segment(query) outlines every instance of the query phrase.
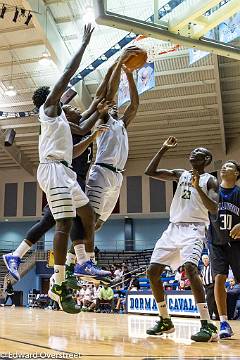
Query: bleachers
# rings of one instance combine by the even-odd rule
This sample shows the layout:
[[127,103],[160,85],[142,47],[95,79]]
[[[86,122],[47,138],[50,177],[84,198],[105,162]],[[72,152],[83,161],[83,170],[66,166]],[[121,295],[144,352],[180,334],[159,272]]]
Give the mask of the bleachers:
[[145,267],[149,265],[150,260],[153,249],[145,249],[147,250],[135,251],[101,251],[98,256],[98,262],[99,266],[104,267],[108,267],[109,265],[116,264],[120,264],[124,263],[130,268],[136,268]]

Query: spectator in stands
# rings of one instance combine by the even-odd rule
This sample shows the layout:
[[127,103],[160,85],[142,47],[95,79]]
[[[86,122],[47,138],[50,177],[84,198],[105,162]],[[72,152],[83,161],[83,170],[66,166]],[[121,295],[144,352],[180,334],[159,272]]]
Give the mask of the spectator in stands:
[[140,288],[140,286],[138,278],[136,275],[133,275],[131,279],[129,284],[128,291],[138,291]]
[[5,293],[3,287],[3,285],[1,285],[0,288],[0,304],[2,307],[5,300]]
[[180,283],[181,280],[185,280],[186,278],[186,273],[185,268],[184,266],[180,266],[177,270],[177,271],[175,275],[175,280],[176,280]]
[[95,261],[98,262],[99,258],[100,249],[96,246],[95,246],[94,250],[95,256]]
[[231,320],[234,318],[235,308],[236,308],[237,300],[240,299],[240,284],[236,283],[234,278],[233,278],[229,280],[229,284],[227,288],[227,311],[228,319]]
[[121,265],[116,265],[116,269],[114,273],[114,282],[117,283],[121,281],[122,280],[123,272]]
[[212,274],[212,268],[209,260],[209,256],[205,253],[202,257],[203,267],[201,272],[201,276],[203,284],[205,289],[206,297],[206,301],[208,306],[210,318],[213,319],[213,312],[215,315],[215,319],[219,321],[219,316],[216,303],[215,301],[214,290],[214,280]]
[[185,291],[185,281],[184,280],[180,280],[178,288],[178,291]]
[[99,311],[100,304],[110,304],[112,312],[114,309],[114,293],[112,289],[113,288],[110,288],[108,284],[104,284],[104,287],[100,290],[98,299],[96,301],[96,311]]
[[79,306],[83,306],[83,301],[87,287],[86,284],[83,284],[80,290],[78,291],[77,292],[77,303]]
[[92,284],[88,284],[86,287],[82,300],[82,311],[87,311],[89,307],[90,307],[93,302],[93,286]]
[[5,289],[6,294],[6,298],[4,304],[5,306],[7,302],[10,297],[12,304],[13,307],[15,307],[14,298],[14,292],[12,284],[10,279],[7,280],[6,291]]
[[124,265],[123,270],[123,274],[124,288],[127,289],[128,289],[131,279],[132,276],[130,272],[129,274],[129,270],[127,266],[128,265]]
[[93,294],[92,303],[88,309],[90,311],[94,311],[96,308],[97,299],[99,298],[100,290],[101,290],[101,286],[99,284],[95,284],[95,286],[93,288]]
[[122,287],[118,286],[115,291],[114,294],[114,298],[115,308],[116,312],[125,312],[126,298],[126,291],[121,289],[121,288]]

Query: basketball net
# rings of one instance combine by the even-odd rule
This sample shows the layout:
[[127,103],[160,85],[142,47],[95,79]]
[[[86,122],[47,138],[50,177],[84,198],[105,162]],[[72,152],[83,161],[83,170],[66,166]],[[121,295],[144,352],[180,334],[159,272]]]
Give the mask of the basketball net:
[[175,52],[181,49],[181,45],[174,45],[169,42],[159,40],[147,37],[144,35],[139,35],[134,39],[133,44],[145,50],[146,50],[148,57],[148,62],[152,62],[156,60],[158,58],[165,54],[165,55],[170,53]]

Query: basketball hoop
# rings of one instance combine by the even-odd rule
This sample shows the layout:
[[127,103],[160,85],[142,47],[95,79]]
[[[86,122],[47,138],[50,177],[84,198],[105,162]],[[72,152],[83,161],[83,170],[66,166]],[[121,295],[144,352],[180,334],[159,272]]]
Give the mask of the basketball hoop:
[[146,50],[148,57],[148,62],[152,62],[156,60],[158,58],[165,54],[165,55],[179,50],[182,48],[180,45],[174,45],[169,42],[159,40],[147,37],[144,35],[140,35],[133,41],[134,45],[135,45]]

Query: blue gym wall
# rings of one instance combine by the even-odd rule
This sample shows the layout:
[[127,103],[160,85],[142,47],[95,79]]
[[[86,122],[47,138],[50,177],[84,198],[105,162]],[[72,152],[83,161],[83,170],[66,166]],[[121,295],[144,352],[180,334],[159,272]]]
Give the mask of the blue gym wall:
[[27,299],[29,291],[33,289],[39,289],[39,278],[40,277],[36,276],[36,266],[34,266],[22,279],[13,286],[15,291],[23,291],[23,304],[25,307],[28,303]]
[[[137,250],[153,248],[156,241],[160,236],[162,232],[166,229],[168,223],[168,219],[134,219],[135,249]],[[124,219],[111,219],[103,226],[102,230],[96,233],[96,239],[95,243],[101,250],[124,250]],[[35,222],[2,222],[0,225],[0,250],[12,250],[16,248],[24,238],[27,232],[34,223]],[[51,229],[45,236],[45,250],[52,249],[52,244],[54,229]]]

